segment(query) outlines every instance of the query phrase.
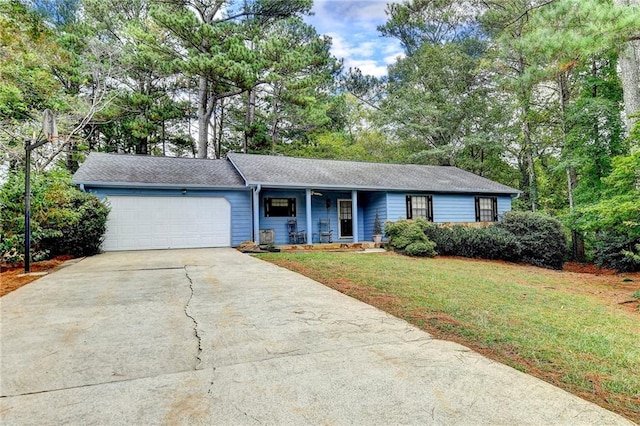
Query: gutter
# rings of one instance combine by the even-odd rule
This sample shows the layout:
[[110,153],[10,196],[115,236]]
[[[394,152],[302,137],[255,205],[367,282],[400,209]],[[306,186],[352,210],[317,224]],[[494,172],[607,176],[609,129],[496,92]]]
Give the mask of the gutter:
[[522,192],[516,189],[500,191],[502,190],[464,189],[442,189],[436,190],[425,188],[404,188],[382,187],[353,186],[333,185],[311,184],[289,184],[262,182],[248,182],[247,185],[260,185],[266,188],[281,189],[303,189],[312,188],[318,190],[328,190],[349,191],[353,190],[366,191],[385,191],[408,192],[423,192],[443,194],[486,194],[509,195],[513,196],[515,194],[519,197]]
[[233,186],[223,185],[215,186],[204,184],[184,184],[162,183],[127,182],[115,182],[93,181],[85,181],[81,182],[72,180],[72,184],[78,185],[84,190],[84,186],[106,188],[139,188],[162,189],[180,189],[203,190],[249,190],[250,188],[241,185]]

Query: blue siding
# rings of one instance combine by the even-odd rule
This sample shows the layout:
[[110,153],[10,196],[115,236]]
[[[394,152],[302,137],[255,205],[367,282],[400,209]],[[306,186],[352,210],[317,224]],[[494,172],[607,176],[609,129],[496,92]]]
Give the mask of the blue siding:
[[400,220],[406,219],[406,193],[395,193],[391,192],[387,194],[387,219],[394,222]]
[[372,241],[376,211],[378,212],[379,218],[383,226],[388,217],[387,210],[387,193],[383,192],[372,192],[363,197],[365,210],[364,217],[364,235],[362,239],[364,241]]
[[512,198],[509,196],[499,196],[497,200],[498,202],[498,213],[500,219],[504,213],[511,211],[512,205]]
[[236,246],[245,241],[252,239],[251,192],[244,190],[189,190],[183,195],[180,189],[152,189],[130,188],[114,188],[92,187],[86,186],[85,190],[96,195],[101,199],[109,195],[116,195],[178,197],[223,197],[228,200],[231,206],[231,242],[232,246]]
[[463,194],[459,195],[453,195],[437,194],[433,196],[433,206],[434,222],[438,223],[447,222],[475,222],[475,196]]
[[[287,223],[289,219],[294,219],[294,217],[265,217],[264,206],[264,198],[296,198],[296,211],[297,227],[298,231],[302,231],[306,230],[306,202],[304,190],[281,190],[263,189],[260,193],[260,200],[259,229],[274,229],[274,234],[275,244],[288,244],[289,242]],[[307,241],[311,240],[307,235]]]
[[[465,194],[433,194],[433,206],[434,222],[438,223],[451,222],[475,222],[475,195]],[[389,193],[387,197],[387,205],[388,209],[387,217],[389,220],[396,221],[402,219],[406,219],[406,195],[419,195],[419,193]],[[507,196],[498,196],[498,214],[501,215],[511,210],[511,197]]]

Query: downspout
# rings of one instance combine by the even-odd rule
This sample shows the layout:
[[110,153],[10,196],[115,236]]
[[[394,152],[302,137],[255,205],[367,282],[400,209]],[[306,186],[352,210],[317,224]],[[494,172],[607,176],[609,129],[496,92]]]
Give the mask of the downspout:
[[259,194],[261,190],[261,186],[259,183],[253,190],[253,201],[252,205],[253,211],[253,242],[259,245],[259,221],[260,217],[259,200]]
[[82,192],[86,192],[85,187],[85,186],[82,182],[80,185],[79,183],[79,188]]

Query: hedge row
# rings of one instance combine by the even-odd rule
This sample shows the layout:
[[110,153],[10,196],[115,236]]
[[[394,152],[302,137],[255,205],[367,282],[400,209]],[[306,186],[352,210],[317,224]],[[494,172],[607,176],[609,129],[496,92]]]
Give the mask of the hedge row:
[[560,222],[546,215],[528,212],[510,212],[505,214],[502,221],[487,227],[477,228],[458,226],[443,227],[430,223],[423,219],[398,221],[384,226],[392,247],[396,250],[413,256],[432,256],[436,254],[460,256],[473,258],[498,259],[509,261],[521,261],[548,268],[561,269],[567,250],[566,239]]

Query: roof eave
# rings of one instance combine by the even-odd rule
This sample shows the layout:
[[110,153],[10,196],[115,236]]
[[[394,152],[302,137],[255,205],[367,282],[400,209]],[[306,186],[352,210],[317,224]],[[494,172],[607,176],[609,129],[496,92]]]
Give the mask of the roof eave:
[[282,183],[254,181],[246,181],[248,186],[253,186],[260,185],[264,188],[289,189],[307,189],[330,190],[339,190],[348,191],[352,190],[371,191],[401,191],[412,192],[419,191],[423,192],[440,193],[478,194],[502,194],[509,195],[522,193],[523,192],[515,189],[507,188],[504,190],[460,189],[436,190],[425,188],[382,187],[347,185],[331,185],[321,184],[299,183]]
[[94,181],[90,181],[72,180],[72,184],[77,185],[83,185],[87,187],[114,188],[136,188],[159,189],[181,189],[214,190],[247,190],[250,189],[243,185],[219,185],[197,184],[182,184],[160,183],[130,182],[116,182]]

